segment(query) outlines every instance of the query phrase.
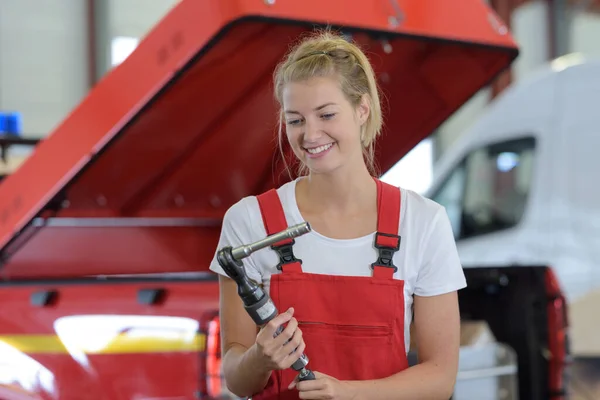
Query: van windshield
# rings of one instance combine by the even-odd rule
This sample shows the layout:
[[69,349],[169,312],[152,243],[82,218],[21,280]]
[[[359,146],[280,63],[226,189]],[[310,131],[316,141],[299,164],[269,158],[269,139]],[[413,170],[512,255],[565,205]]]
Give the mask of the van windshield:
[[473,150],[455,167],[430,197],[445,207],[450,219],[456,240],[507,229],[518,224],[523,215],[531,183],[535,145],[535,138],[527,137],[493,144]]

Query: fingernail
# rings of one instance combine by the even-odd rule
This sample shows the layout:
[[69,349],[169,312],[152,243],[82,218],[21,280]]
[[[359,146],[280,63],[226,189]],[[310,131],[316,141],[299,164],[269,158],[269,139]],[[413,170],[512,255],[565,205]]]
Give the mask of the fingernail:
[[289,313],[293,313],[294,309],[295,308],[291,307],[286,311]]

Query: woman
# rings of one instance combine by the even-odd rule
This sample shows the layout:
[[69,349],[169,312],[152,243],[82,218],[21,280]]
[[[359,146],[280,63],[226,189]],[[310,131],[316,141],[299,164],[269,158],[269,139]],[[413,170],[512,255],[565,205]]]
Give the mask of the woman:
[[[275,70],[275,96],[281,106],[279,139],[281,146],[283,124],[289,142],[305,173],[275,190],[242,199],[228,210],[224,218],[219,247],[253,242],[298,223],[309,221],[313,231],[297,238],[291,247],[296,259],[283,264],[277,249],[260,251],[245,260],[246,272],[269,292],[281,314],[259,331],[242,306],[235,283],[226,277],[215,259],[210,268],[220,274],[223,363],[226,384],[233,393],[258,399],[448,399],[452,393],[456,375],[459,343],[459,314],[456,291],[466,286],[447,215],[441,206],[411,191],[384,184],[373,176],[373,146],[382,126],[382,113],[373,70],[367,58],[358,47],[331,33],[323,33],[304,39]],[[298,382],[291,365],[305,351],[316,380]],[[409,332],[414,310],[415,335],[420,364],[408,369],[406,355],[410,341]],[[274,331],[282,324],[287,325],[283,333],[274,338]]]

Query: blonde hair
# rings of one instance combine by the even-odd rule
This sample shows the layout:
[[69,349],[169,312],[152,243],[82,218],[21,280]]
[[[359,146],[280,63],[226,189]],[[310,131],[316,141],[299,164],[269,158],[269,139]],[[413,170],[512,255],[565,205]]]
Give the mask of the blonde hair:
[[[312,34],[292,48],[284,59],[277,67],[274,74],[274,95],[280,106],[279,117],[278,141],[281,154],[285,164],[285,157],[283,153],[282,138],[283,112],[282,107],[282,94],[284,86],[289,83],[303,81],[313,77],[335,77],[339,79],[340,87],[346,98],[354,107],[358,106],[365,95],[370,106],[370,112],[361,132],[361,141],[363,148],[363,156],[369,172],[376,176],[373,144],[380,134],[383,122],[378,88],[373,69],[365,53],[355,44],[347,40],[342,36],[327,30]],[[299,174],[306,173],[306,167],[300,164]]]

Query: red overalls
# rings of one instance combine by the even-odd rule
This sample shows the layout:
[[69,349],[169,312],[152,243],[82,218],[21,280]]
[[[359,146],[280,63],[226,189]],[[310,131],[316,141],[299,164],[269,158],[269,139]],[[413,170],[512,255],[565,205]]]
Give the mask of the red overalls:
[[[292,251],[293,240],[286,240],[273,247],[280,255],[281,263],[278,267],[283,272],[271,276],[270,294],[279,311],[294,307],[294,317],[298,320],[306,346],[305,352],[309,359],[308,368],[331,376],[340,380],[363,380],[384,378],[406,369],[408,365],[405,349],[404,334],[404,280],[393,279],[394,267],[392,261],[393,253],[399,249],[400,241],[398,234],[400,211],[400,189],[376,179],[378,190],[378,225],[375,245],[379,252],[379,258],[364,267],[373,269],[373,277],[339,276],[303,273],[300,261],[294,257]],[[287,229],[288,225],[277,192],[271,190],[258,196],[259,203],[267,234],[271,234]],[[273,372],[265,389],[261,392],[252,396],[252,400],[299,399],[297,389],[287,390],[288,386],[298,373],[290,368],[286,370]]]

